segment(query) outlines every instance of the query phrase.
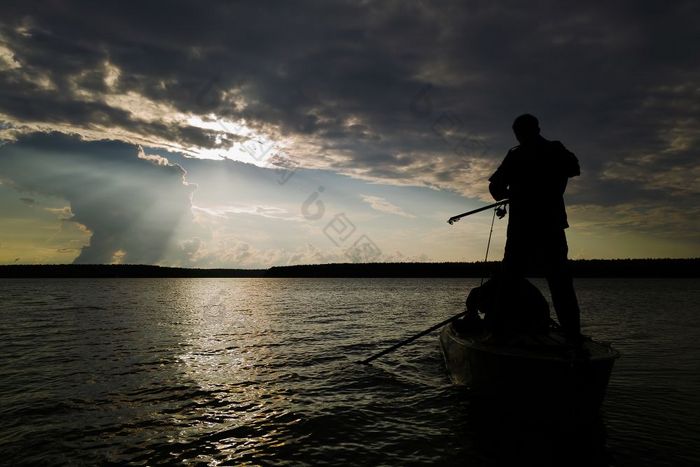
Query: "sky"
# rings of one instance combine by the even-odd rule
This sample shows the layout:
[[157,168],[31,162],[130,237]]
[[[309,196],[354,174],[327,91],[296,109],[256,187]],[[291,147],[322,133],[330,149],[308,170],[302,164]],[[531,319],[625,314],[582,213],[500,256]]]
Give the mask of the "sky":
[[[98,2],[53,0],[32,2],[8,0],[0,3],[0,264],[75,263],[130,263],[193,267],[265,268],[275,265],[372,261],[483,261],[493,216],[488,211],[448,226],[448,217],[492,202],[486,181],[516,141],[511,130],[512,119],[525,112],[537,115],[545,138],[562,141],[580,160],[582,175],[569,181],[566,198],[570,227],[567,231],[571,258],[700,257],[700,167],[696,149],[700,134],[700,4],[693,2],[420,1],[201,1]],[[502,257],[507,219],[495,220],[489,258]]]

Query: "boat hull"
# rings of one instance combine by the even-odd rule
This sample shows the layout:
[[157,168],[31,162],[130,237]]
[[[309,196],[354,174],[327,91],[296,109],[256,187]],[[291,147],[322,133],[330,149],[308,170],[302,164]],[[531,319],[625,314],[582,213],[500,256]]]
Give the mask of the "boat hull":
[[447,324],[440,333],[440,343],[448,372],[453,383],[468,386],[475,394],[492,395],[496,394],[509,397],[521,396],[531,400],[535,397],[551,400],[561,399],[580,402],[586,407],[599,407],[603,400],[615,360],[620,354],[609,346],[588,340],[584,345],[585,352],[574,352],[564,344],[564,336],[553,330],[549,335],[526,338],[522,336],[517,343],[496,343],[480,335],[467,335],[458,333],[452,324]]

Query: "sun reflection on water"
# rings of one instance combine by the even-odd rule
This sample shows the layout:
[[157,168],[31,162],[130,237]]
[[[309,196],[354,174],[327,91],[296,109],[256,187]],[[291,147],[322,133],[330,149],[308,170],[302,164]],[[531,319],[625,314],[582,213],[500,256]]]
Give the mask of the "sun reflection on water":
[[195,422],[182,427],[171,442],[176,444],[196,438],[203,438],[213,451],[211,460],[234,460],[264,452],[266,456],[271,456],[271,450],[287,446],[290,436],[289,427],[300,420],[289,411],[289,397],[271,380],[268,367],[275,357],[270,345],[269,331],[272,323],[265,301],[267,283],[240,282],[223,279],[215,281],[187,281],[177,291],[180,308],[188,312],[182,323],[187,327],[182,348],[187,349],[176,357],[183,369],[183,380],[194,382],[199,388],[199,396],[192,400],[191,413],[186,418]]

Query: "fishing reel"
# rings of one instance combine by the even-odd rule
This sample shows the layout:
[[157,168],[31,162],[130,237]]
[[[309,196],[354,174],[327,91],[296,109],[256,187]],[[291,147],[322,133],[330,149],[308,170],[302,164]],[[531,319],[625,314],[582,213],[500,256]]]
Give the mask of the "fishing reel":
[[498,218],[501,219],[505,217],[507,213],[507,209],[505,204],[500,206],[495,209],[495,213]]

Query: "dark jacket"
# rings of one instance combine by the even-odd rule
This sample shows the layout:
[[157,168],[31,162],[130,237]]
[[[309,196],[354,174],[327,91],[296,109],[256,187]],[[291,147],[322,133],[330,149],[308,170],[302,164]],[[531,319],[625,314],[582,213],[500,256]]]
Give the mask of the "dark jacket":
[[510,208],[508,232],[551,229],[564,229],[568,227],[563,195],[569,178],[580,175],[579,163],[575,155],[566,149],[560,141],[549,141],[539,136],[536,141],[527,145],[520,145],[511,149],[495,173],[489,179],[490,183],[489,190],[496,200],[510,198]]

